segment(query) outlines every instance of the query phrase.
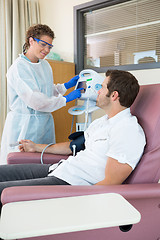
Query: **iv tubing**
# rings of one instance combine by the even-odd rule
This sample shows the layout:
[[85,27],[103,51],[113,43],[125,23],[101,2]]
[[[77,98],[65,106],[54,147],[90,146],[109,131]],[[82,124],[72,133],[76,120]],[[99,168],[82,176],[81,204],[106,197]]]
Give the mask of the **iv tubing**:
[[47,145],[43,150],[41,154],[41,164],[44,164],[43,159],[43,155],[45,151],[49,146],[54,145],[54,143],[51,143]]
[[89,98],[87,98],[86,110],[85,115],[85,119],[84,132],[86,130],[88,121],[88,112],[89,102]]

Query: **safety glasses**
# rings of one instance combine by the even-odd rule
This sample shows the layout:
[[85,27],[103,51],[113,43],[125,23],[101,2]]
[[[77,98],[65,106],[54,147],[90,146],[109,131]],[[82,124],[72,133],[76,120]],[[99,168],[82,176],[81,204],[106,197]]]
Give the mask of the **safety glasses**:
[[44,48],[48,47],[48,48],[50,51],[53,47],[53,45],[46,42],[37,38],[33,38],[40,46],[40,47]]

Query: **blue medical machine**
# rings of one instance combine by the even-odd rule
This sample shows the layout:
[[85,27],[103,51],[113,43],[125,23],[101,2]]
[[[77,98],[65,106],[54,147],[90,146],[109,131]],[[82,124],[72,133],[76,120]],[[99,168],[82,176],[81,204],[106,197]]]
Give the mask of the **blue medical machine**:
[[92,120],[92,113],[98,109],[100,108],[96,106],[96,100],[98,95],[98,91],[101,89],[101,85],[104,80],[105,77],[102,76],[93,70],[89,69],[87,69],[82,71],[81,71],[79,75],[79,79],[76,85],[75,89],[82,88],[84,88],[85,89],[81,91],[81,98],[79,98],[79,99],[84,101],[82,105],[78,105],[70,108],[68,111],[71,115],[80,115],[84,113],[85,113],[85,121],[84,130],[88,127]]

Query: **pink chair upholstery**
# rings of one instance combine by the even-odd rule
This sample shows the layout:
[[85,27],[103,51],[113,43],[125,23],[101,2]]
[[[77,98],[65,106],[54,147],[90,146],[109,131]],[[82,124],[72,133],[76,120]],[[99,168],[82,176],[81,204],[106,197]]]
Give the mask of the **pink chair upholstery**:
[[[11,152],[13,153],[9,153],[7,157],[7,163],[10,164],[18,164],[35,163],[41,163],[41,153],[37,153],[19,152]],[[69,157],[66,155],[56,155],[44,153],[43,156],[43,161],[45,164],[49,164],[56,163],[60,160],[62,159],[66,159]]]
[[[147,142],[144,153],[140,162],[134,171],[122,185],[104,186],[47,186],[13,187],[5,189],[2,194],[2,203],[6,204],[10,202],[43,199],[62,197],[104,193],[111,192],[119,193],[127,199],[141,214],[141,219],[140,223],[134,225],[130,231],[126,232],[120,231],[119,227],[85,231],[48,236],[31,238],[32,240],[36,239],[45,240],[97,240],[97,239],[104,240],[108,239],[113,240],[117,239],[122,240],[133,240],[137,239],[154,240],[160,239],[160,229],[159,225],[160,221],[160,186],[158,182],[160,178],[160,109],[159,105],[160,103],[160,84],[141,86],[140,91],[131,109],[132,113],[137,116],[138,119],[146,134]],[[15,153],[13,158],[13,153],[8,155],[8,162],[11,163],[20,157],[22,161],[16,161],[22,163],[26,158],[26,154]]]

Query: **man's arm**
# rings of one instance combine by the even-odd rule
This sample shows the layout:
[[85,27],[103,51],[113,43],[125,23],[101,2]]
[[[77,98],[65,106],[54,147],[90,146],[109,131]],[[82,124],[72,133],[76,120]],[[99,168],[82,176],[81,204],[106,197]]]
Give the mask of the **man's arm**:
[[[20,142],[21,146],[20,144],[19,149],[22,152],[42,152],[43,150],[47,145],[48,144],[37,144],[35,143],[30,140],[21,140]],[[64,143],[59,143],[49,146],[45,151],[45,153],[60,154],[64,155],[68,155],[72,153],[72,152],[69,147],[70,143],[71,142],[62,142]]]
[[105,179],[97,183],[96,185],[111,185],[124,183],[122,182],[129,176],[132,171],[132,167],[131,166],[127,164],[119,163],[117,160],[110,157],[108,157],[106,166],[105,171]]

